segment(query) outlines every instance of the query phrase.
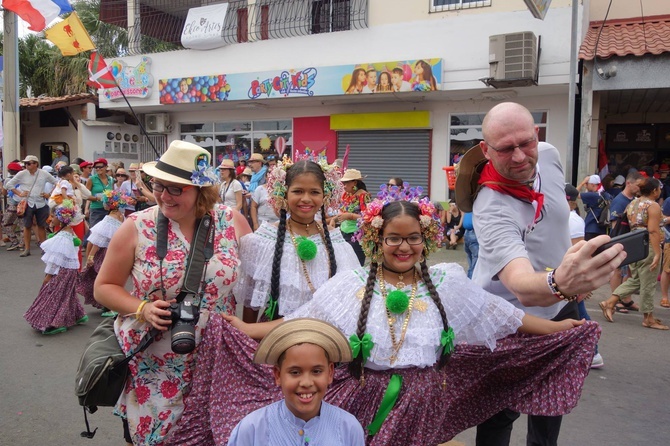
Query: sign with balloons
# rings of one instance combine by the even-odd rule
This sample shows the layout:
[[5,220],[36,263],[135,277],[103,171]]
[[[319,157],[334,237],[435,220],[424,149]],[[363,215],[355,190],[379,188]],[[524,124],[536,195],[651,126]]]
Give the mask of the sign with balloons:
[[215,102],[233,100],[249,100],[292,97],[327,96],[347,94],[366,94],[410,92],[427,92],[439,90],[442,82],[442,58],[366,63],[361,64],[323,67],[305,67],[253,73],[224,74],[165,79],[159,81],[160,104]]
[[[151,74],[151,58],[147,56],[143,56],[139,64],[135,66],[126,65],[122,60],[116,60],[111,63],[109,68],[116,81],[123,93],[126,97],[145,98],[149,97],[151,93],[154,80]],[[102,94],[109,100],[119,100],[124,98],[118,88],[111,88],[102,90]]]

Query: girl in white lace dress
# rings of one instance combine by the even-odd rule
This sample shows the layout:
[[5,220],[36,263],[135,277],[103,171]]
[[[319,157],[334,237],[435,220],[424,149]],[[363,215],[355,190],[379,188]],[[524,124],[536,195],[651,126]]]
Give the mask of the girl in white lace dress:
[[[269,173],[266,185],[269,193],[269,201],[281,217],[277,226],[264,221],[255,233],[243,237],[240,243],[241,273],[235,288],[236,298],[244,302],[244,320],[251,323],[257,320],[259,310],[264,310],[263,320],[271,320],[291,312],[311,299],[315,291],[337,272],[349,270],[359,266],[354,253],[349,244],[345,242],[339,230],[329,230],[325,224],[325,208],[341,196],[339,177],[339,171],[324,161],[317,163],[306,159],[293,164],[286,161],[280,163]],[[321,212],[321,220],[317,222],[316,215]]]
[[[490,294],[470,281],[461,267],[450,263],[428,267],[424,256],[438,248],[443,233],[432,204],[426,199],[417,202],[415,193],[408,189],[403,201],[375,200],[368,205],[361,219],[361,245],[371,259],[371,266],[338,273],[315,293],[314,298],[283,319],[309,317],[321,319],[338,327],[350,340],[355,361],[348,367],[339,367],[324,400],[352,413],[367,430],[367,445],[433,445],[445,442],[506,407],[522,412],[548,416],[567,413],[576,405],[593,356],[600,328],[594,323],[567,320],[554,322],[527,315],[501,298]],[[231,316],[210,319],[191,393],[186,401],[184,414],[171,439],[173,445],[224,445],[234,425],[247,414],[282,397],[275,389],[270,370],[251,363],[257,343],[278,321],[248,325]],[[530,336],[518,332],[545,336]]]

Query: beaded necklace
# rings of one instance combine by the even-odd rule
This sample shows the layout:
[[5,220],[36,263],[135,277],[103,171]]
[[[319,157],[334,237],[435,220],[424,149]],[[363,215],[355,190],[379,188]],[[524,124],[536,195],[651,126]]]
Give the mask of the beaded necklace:
[[[302,268],[303,273],[307,282],[309,288],[312,293],[315,293],[316,289],[312,283],[308,272],[305,260],[299,256]],[[287,224],[292,242],[296,250],[296,254],[298,251],[298,245],[292,228],[291,219],[287,223]],[[316,221],[315,225],[322,239],[325,248],[326,245],[325,236],[322,229],[321,225]],[[331,264],[330,260],[330,256],[327,256],[328,266],[328,270],[330,271]]]
[[[392,353],[390,357],[390,364],[393,365],[397,359],[400,350],[404,342],[413,308],[413,304],[416,297],[418,286],[418,274],[415,268],[413,278],[412,289],[409,301],[407,316],[403,322],[399,341],[397,340],[394,326],[395,320],[387,305],[386,308],[387,318],[392,345]],[[377,279],[379,283],[380,291],[383,299],[386,301],[387,297],[386,287],[384,279],[383,268],[381,264],[379,264],[377,272]]]

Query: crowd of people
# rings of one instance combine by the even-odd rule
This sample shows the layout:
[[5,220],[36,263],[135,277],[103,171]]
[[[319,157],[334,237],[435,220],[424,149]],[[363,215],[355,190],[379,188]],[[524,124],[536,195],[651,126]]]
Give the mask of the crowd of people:
[[[645,328],[667,329],[653,315],[647,284],[660,262],[660,224],[666,221],[655,201],[661,194],[658,182],[634,172],[614,181],[623,188],[615,197],[590,175],[577,189],[565,185],[557,149],[540,140],[530,112],[518,104],[504,103],[493,108],[483,121],[483,142],[460,159],[456,199],[445,208],[396,176],[374,192],[367,189],[363,172],[313,155],[294,160],[252,154],[243,164],[224,159],[213,165],[209,152],[191,143],[176,140],[157,161],[110,170],[105,159],[53,167],[59,178],[40,172],[36,157],[12,163],[6,188],[14,203],[2,224],[10,246],[19,246],[17,220],[24,235],[21,253],[27,255],[34,224],[46,267],[44,285],[25,317],[32,327],[48,335],[88,320],[78,296],[115,319],[115,333],[124,352],[133,352],[152,328],[160,332],[151,345],[131,360],[126,386],[113,412],[122,418],[124,441],[137,445],[309,444],[437,445],[476,425],[478,445],[509,445],[512,425],[521,412],[529,414],[528,445],[557,445],[562,416],[576,405],[589,369],[603,363],[596,346],[601,330],[587,315],[582,300],[592,291],[614,279],[626,254],[618,244],[594,256],[595,250],[610,240],[598,223],[606,201],[613,215],[628,214],[633,230],[644,227],[652,233],[650,257],[630,266],[631,276],[600,308],[610,322],[615,311],[635,310],[629,296],[640,287]],[[468,271],[455,264],[427,265],[428,256],[440,249],[455,249],[461,241],[468,256]],[[28,204],[23,219],[15,217],[21,199]],[[586,223],[576,212],[580,198],[587,213]],[[588,214],[592,214],[597,230],[590,230]],[[39,228],[56,234],[47,240]],[[621,209],[619,195],[631,202]]]

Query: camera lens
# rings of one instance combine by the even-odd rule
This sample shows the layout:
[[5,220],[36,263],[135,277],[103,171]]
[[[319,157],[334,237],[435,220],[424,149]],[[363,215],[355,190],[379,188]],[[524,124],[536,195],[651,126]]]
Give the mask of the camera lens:
[[171,334],[171,347],[173,352],[180,354],[186,354],[192,352],[195,348],[195,325],[181,322],[177,322],[173,328]]

